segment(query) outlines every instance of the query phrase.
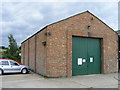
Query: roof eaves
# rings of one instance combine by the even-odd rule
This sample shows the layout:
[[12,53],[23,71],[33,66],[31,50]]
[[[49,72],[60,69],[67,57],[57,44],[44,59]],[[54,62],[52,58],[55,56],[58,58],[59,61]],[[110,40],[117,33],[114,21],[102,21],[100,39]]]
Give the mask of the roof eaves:
[[22,44],[29,39],[37,34],[42,31],[46,28],[48,27],[46,26],[44,27],[40,30],[28,38],[21,43]]

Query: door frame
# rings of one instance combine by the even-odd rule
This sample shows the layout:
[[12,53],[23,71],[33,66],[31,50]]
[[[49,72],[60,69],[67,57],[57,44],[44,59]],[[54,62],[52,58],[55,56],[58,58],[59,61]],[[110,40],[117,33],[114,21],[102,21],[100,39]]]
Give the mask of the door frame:
[[104,48],[104,42],[105,44],[104,36],[101,34],[94,34],[92,35],[88,33],[86,34],[75,32],[69,32],[68,30],[67,35],[66,39],[67,37],[66,45],[67,43],[66,49],[67,47],[66,56],[67,60],[66,61],[66,75],[67,77],[71,77],[72,75],[72,37],[74,36],[79,37],[90,38],[94,38],[101,39],[101,43],[100,41],[101,45],[101,73],[104,73],[105,68],[104,63],[105,62],[104,59],[104,50],[103,52]]
[[[102,60],[101,60],[101,55],[102,53],[101,53],[101,39],[100,38],[94,38],[92,37],[92,38],[91,37],[80,37],[80,36],[72,36],[72,40],[74,40],[73,38],[82,38],[82,39],[96,39],[99,40],[100,43],[99,44],[100,45],[100,51],[99,52],[100,52],[100,73],[98,73],[98,74],[101,74],[101,67],[103,67],[101,66]],[[72,76],[77,76],[77,75],[73,75],[73,57],[72,57]],[[86,59],[88,59],[88,51],[86,53],[87,55]],[[73,41],[72,41],[72,45],[73,45]],[[89,74],[85,74],[85,75],[89,75]],[[87,48],[88,48],[88,45],[87,45]],[[73,50],[73,47],[72,47],[72,50]],[[88,42],[87,43],[88,44]],[[72,55],[73,56],[73,54]],[[87,40],[88,41],[88,40]],[[87,63],[88,63],[88,62]],[[89,67],[88,67],[89,68]],[[97,73],[96,73],[97,74]],[[80,75],[81,75],[81,74]]]

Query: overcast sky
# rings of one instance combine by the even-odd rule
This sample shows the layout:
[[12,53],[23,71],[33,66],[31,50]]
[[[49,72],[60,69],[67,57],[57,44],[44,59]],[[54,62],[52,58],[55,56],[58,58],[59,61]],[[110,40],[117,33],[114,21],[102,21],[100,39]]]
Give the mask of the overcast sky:
[[[2,29],[2,33],[0,33],[0,38],[2,35],[2,43],[0,43],[0,46],[3,45],[7,46],[8,45],[8,41],[7,36],[10,34],[12,34],[20,46],[20,44],[21,42],[38,31],[42,28],[47,25],[55,22],[66,18],[74,15],[85,11],[88,10],[103,21],[115,30],[118,30],[118,3],[116,2],[33,2],[35,3],[29,2],[3,2],[1,6],[0,4],[0,8],[2,8],[2,11],[0,11],[0,16],[2,19],[0,18],[0,28]],[[1,41],[1,37],[0,39]]]

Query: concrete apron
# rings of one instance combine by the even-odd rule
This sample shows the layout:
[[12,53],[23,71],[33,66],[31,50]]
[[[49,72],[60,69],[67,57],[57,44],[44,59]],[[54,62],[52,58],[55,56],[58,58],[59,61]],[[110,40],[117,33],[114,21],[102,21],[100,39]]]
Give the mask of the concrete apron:
[[2,78],[2,88],[118,88],[118,73],[104,74],[98,74],[90,75],[78,76],[74,76],[70,78],[44,78],[41,76],[33,73],[31,74],[25,74],[27,75],[19,74],[5,75],[1,76]]

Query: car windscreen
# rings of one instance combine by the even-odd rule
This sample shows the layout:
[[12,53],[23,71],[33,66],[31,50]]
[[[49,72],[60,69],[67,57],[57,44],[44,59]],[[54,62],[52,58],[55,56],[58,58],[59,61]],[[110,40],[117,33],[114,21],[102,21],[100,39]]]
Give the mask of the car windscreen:
[[19,66],[19,64],[14,61],[10,61],[10,64],[13,66]]

